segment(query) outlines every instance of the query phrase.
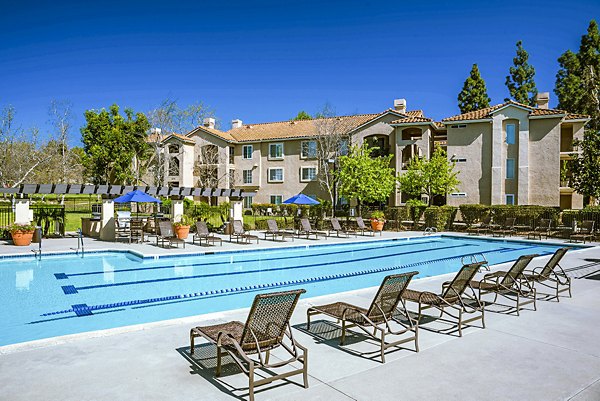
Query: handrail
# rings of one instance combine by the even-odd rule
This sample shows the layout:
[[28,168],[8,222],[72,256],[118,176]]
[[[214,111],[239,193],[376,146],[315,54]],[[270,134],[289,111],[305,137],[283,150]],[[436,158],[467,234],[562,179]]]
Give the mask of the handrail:
[[84,244],[83,239],[82,230],[83,229],[79,228],[77,230],[78,235],[77,240],[77,248],[69,248],[76,251],[76,255],[79,255],[80,250],[81,252],[82,257],[84,254]]
[[36,234],[39,241],[38,244],[38,250],[33,249],[31,250],[34,254],[36,259],[37,259],[41,260],[42,252],[42,232],[41,227],[36,227]]
[[483,253],[475,253],[461,257],[461,264],[465,265],[466,264],[470,264],[481,263],[480,270],[480,271],[484,269],[488,271],[490,271],[489,263],[487,259]]

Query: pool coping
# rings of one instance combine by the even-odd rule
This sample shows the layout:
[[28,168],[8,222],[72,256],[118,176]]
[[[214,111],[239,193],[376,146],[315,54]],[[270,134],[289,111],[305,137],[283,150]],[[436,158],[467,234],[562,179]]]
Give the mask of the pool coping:
[[[32,348],[41,348],[66,343],[83,339],[109,336],[190,322],[207,321],[218,319],[228,314],[239,313],[250,308],[245,307],[197,315],[104,329],[82,332],[51,337],[0,346],[0,355],[17,352]],[[319,244],[311,244],[273,248],[230,250],[225,250],[213,252],[203,252],[185,253],[173,255],[160,255],[146,256],[135,250],[109,249],[100,249],[86,252],[86,254],[96,254],[111,253],[132,254],[145,260],[154,260],[184,257],[210,255],[217,253],[223,254],[257,252],[263,250],[305,249],[319,247],[353,244],[368,244],[374,240],[365,241],[355,241],[347,243]],[[374,239],[378,242],[386,242],[407,241],[428,238],[467,238],[497,242],[517,242],[531,244],[545,244],[555,246],[570,246],[564,242],[552,241],[540,241],[524,239],[513,239],[486,237],[438,233],[440,234],[404,237],[398,238]],[[570,250],[571,253],[586,251],[599,247],[598,245],[574,244],[577,248]],[[427,280],[438,279],[445,276],[454,277],[456,271],[444,274],[419,278],[414,280]],[[335,294],[355,294],[377,288],[376,286],[340,292]],[[74,252],[48,252],[47,256],[55,256],[78,255]],[[308,303],[317,298],[330,296],[334,294],[327,294],[301,299],[301,303]],[[16,259],[28,257],[35,260],[35,256],[27,254],[17,254]],[[0,260],[15,258],[16,256],[0,255]],[[505,262],[498,264],[490,265],[491,269],[511,262]],[[549,255],[539,255],[543,257]]]

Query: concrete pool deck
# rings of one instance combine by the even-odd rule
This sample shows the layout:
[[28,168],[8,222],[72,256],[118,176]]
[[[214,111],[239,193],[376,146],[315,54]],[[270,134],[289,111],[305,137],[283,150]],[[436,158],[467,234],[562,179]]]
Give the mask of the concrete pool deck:
[[[358,335],[350,337],[347,346],[338,346],[339,326],[331,319],[315,317],[310,332],[305,331],[306,310],[310,305],[342,300],[364,306],[368,305],[376,289],[372,288],[301,300],[292,319],[295,338],[309,349],[309,389],[303,389],[300,375],[257,388],[256,400],[393,400],[397,399],[494,400],[600,400],[600,342],[596,339],[600,325],[600,248],[595,247],[567,253],[563,266],[573,278],[573,298],[561,297],[561,301],[538,301],[538,311],[524,310],[519,317],[492,306],[486,314],[486,329],[471,327],[465,329],[463,338],[427,330],[447,327],[440,322],[426,322],[420,331],[420,352],[416,353],[410,349],[388,350],[385,365],[378,362],[378,345]],[[232,365],[227,365],[221,378],[214,378],[215,350],[212,346],[199,346],[193,364],[189,357],[189,329],[194,325],[246,319],[248,309],[242,309],[139,326],[80,335],[0,348],[0,399],[15,400],[37,399],[44,400],[216,400],[247,399],[247,378]],[[180,253],[184,250],[164,250],[151,245],[110,244],[87,240],[86,249],[131,249],[148,255]],[[412,281],[411,288],[438,291],[451,274]],[[75,238],[44,241],[44,251],[64,252],[78,245]],[[297,245],[334,243],[339,240],[329,239],[325,241],[300,240],[277,243],[260,240],[259,248]],[[31,253],[30,249],[1,245],[0,254]],[[422,233],[387,233],[375,239],[414,235],[422,237]],[[224,243],[223,250],[256,248],[256,244],[244,246]],[[207,248],[188,245],[185,252],[201,252]],[[535,266],[543,265],[547,256],[535,259]],[[352,237],[338,242],[356,241]]]

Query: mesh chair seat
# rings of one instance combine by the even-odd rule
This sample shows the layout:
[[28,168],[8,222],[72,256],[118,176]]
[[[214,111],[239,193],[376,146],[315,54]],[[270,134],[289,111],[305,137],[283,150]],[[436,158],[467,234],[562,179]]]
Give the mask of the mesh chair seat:
[[[419,302],[431,305],[441,305],[443,302],[443,298],[435,294],[427,292],[423,292],[409,289],[406,289],[404,292],[402,297],[406,300],[409,300],[415,302]],[[450,303],[452,303],[458,298],[453,296],[445,300]]]
[[191,330],[198,335],[203,335],[209,338],[216,343],[219,333],[223,332],[223,333],[231,335],[233,339],[227,335],[222,336],[222,344],[225,346],[233,346],[233,341],[240,343],[241,341],[244,329],[244,323],[237,321],[233,321],[225,323],[206,326],[198,326]]
[[[365,324],[366,322],[364,318],[359,314],[361,313],[365,315],[369,312],[367,309],[343,302],[338,302],[330,304],[324,305],[320,305],[312,308],[324,314],[340,319],[344,316],[344,311],[346,311],[345,317],[348,321],[361,324]],[[375,322],[384,320],[380,318],[376,320],[370,319]]]

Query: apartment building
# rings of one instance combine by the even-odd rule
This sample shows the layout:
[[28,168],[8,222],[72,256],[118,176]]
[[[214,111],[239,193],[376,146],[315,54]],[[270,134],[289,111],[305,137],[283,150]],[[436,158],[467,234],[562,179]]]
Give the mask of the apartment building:
[[565,166],[573,151],[573,140],[582,139],[585,124],[589,119],[585,116],[548,108],[549,93],[540,93],[537,97],[537,108],[511,101],[475,111],[446,118],[441,121],[447,126],[447,152],[450,159],[455,161],[461,183],[457,191],[449,195],[447,200],[450,205],[469,203],[494,204],[509,204],[559,206],[563,208],[582,208],[583,198],[569,186],[569,174]]
[[[214,119],[205,119],[204,124],[185,135],[172,134],[165,138],[165,179],[170,185],[237,188],[256,192],[256,197],[245,199],[245,207],[251,203],[279,203],[299,192],[328,200],[328,195],[318,184],[317,138],[330,132],[341,133],[345,140],[343,147],[365,141],[378,147],[377,156],[392,154],[392,163],[398,174],[403,174],[413,156],[429,158],[438,144],[447,151],[450,160],[455,161],[461,183],[457,191],[433,201],[455,205],[466,203],[499,204],[534,204],[567,207],[580,207],[583,199],[569,187],[568,174],[563,167],[573,151],[573,140],[581,138],[587,117],[548,108],[548,93],[538,95],[538,108],[510,102],[446,118],[439,122],[427,118],[421,110],[407,111],[405,99],[394,99],[393,107],[378,113],[326,118],[311,120],[245,124],[240,120],[233,120],[229,131],[216,130]],[[409,198],[397,190],[388,200],[389,205],[401,205]]]

